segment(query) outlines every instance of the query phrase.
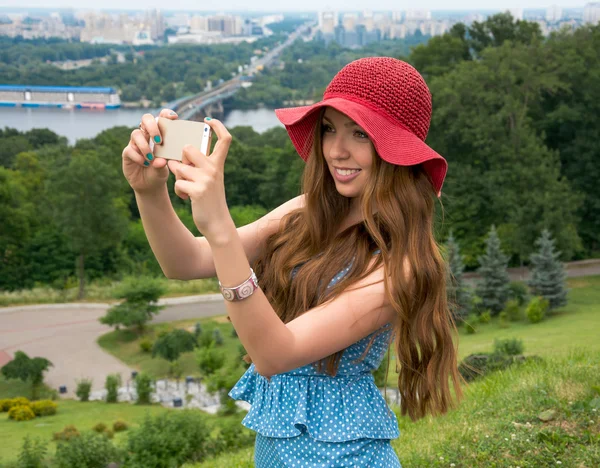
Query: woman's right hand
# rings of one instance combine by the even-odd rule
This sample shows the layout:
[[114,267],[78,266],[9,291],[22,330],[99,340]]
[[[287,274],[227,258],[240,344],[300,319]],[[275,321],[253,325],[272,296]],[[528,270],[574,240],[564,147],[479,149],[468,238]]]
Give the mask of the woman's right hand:
[[[169,171],[167,167],[167,160],[162,158],[155,158],[151,152],[149,143],[150,139],[154,140],[156,144],[161,144],[163,140],[154,116],[148,113],[142,116],[141,125],[144,130],[137,128],[132,132],[129,143],[124,149],[122,153],[122,162],[123,174],[134,191],[141,194],[156,192],[165,185],[169,175]],[[164,109],[160,112],[159,117],[173,120],[177,119],[178,115],[169,109]],[[158,141],[154,138],[158,136]]]

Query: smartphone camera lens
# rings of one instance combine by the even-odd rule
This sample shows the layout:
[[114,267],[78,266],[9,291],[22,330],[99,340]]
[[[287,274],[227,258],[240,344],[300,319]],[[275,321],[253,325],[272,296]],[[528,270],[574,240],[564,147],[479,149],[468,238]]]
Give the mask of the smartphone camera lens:
[[208,128],[205,128],[204,131],[205,133],[208,132]]

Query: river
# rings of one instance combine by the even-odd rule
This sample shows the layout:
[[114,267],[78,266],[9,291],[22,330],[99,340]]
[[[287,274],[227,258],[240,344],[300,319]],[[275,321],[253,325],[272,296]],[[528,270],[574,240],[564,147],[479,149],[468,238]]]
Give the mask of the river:
[[[102,110],[35,108],[14,108],[0,107],[0,128],[10,127],[22,131],[27,131],[33,128],[48,128],[58,134],[67,138],[72,145],[77,139],[94,137],[103,130],[116,126],[124,125],[133,127],[138,125],[141,116],[146,112],[156,113],[156,110],[148,109],[128,109]],[[243,125],[251,126],[259,133],[276,126],[282,126],[271,109],[257,109],[253,110],[234,110],[227,113],[223,123],[230,128]]]

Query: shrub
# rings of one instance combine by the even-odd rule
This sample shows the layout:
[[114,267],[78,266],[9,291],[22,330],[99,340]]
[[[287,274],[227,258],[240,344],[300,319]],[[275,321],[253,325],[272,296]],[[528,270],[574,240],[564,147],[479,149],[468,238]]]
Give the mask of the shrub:
[[106,391],[107,389],[106,401],[109,403],[116,403],[118,400],[118,390],[122,382],[120,374],[110,374],[106,377],[105,386]]
[[43,468],[45,465],[43,461],[47,451],[47,444],[38,438],[32,440],[29,435],[26,435],[18,458],[18,462],[17,466],[20,468]]
[[124,431],[128,429],[128,426],[126,422],[121,420],[118,420],[113,423],[113,431],[116,432],[120,432]]
[[14,406],[30,406],[30,400],[24,397],[16,397],[16,398],[0,400],[1,412],[7,412]]
[[201,372],[204,377],[211,375],[221,368],[225,362],[225,354],[214,347],[214,343],[212,343],[207,347],[203,347],[197,350],[196,355],[196,360]]
[[151,400],[152,386],[151,387],[152,379],[148,374],[144,372],[140,372],[135,379],[136,384],[137,400],[137,404],[150,404]]
[[526,310],[526,314],[528,319],[531,323],[537,323],[543,320],[549,307],[549,301],[539,296],[534,296],[531,300],[528,305]]
[[222,346],[224,342],[222,334],[220,330],[221,329],[215,328],[213,331],[213,337],[214,341],[217,346]]
[[80,436],[79,432],[74,425],[67,425],[61,432],[57,432],[53,434],[53,440],[58,441],[68,441]]
[[214,336],[212,332],[208,330],[203,330],[198,338],[197,337],[198,342],[198,346],[201,348],[205,348],[209,347],[213,342],[214,344]]
[[515,299],[510,299],[507,303],[503,312],[505,313],[508,320],[512,322],[518,321],[522,319],[522,314],[521,307],[519,301]]
[[0,412],[8,412],[12,405],[12,399],[0,399]]
[[119,463],[123,457],[119,449],[117,449],[107,437],[100,436],[92,432],[87,432],[78,437],[73,438],[67,443],[58,444],[56,450],[55,463],[58,468],[70,468],[74,467],[81,468],[104,468],[110,463],[114,462]]
[[30,406],[20,405],[11,407],[8,413],[9,419],[17,421],[27,421],[31,420],[35,418],[35,414]]
[[82,379],[76,382],[77,385],[75,394],[80,398],[79,399],[84,402],[89,401],[89,397],[91,392],[92,383],[92,379]]
[[150,353],[152,349],[153,345],[153,342],[149,339],[145,338],[140,341],[139,346],[141,351],[145,353]]
[[98,433],[102,433],[107,430],[107,425],[101,422],[99,423],[98,423],[91,429],[94,431]]
[[518,281],[511,281],[509,284],[509,296],[512,300],[516,301],[519,306],[523,305],[526,303],[528,296],[528,288],[526,284],[522,282]]
[[151,466],[180,466],[187,462],[202,461],[206,455],[209,432],[204,415],[197,411],[191,410],[180,411],[164,413],[154,417],[147,414],[139,428],[132,430],[127,439],[127,447],[128,457],[125,464],[128,468],[143,468]]
[[41,416],[39,417],[45,416],[56,415],[57,411],[58,404],[50,400],[40,400],[31,403],[31,407],[36,416]]
[[111,429],[107,428],[103,433],[108,439],[113,439],[114,437],[114,431]]
[[232,327],[230,334],[232,338],[237,338],[238,336],[236,329]]
[[467,382],[473,381],[477,378],[482,377],[496,370],[503,369],[509,366],[513,363],[514,359],[513,357],[500,353],[477,353],[465,357],[458,367],[459,372]]
[[502,311],[499,315],[499,327],[502,328],[507,328],[510,326],[509,323],[506,312],[504,311]]
[[487,311],[482,312],[479,317],[479,322],[483,324],[486,324],[490,322],[491,318],[491,313],[489,310],[485,310]]
[[523,353],[524,347],[523,341],[521,339],[514,338],[510,339],[500,339],[502,340],[494,339],[494,348],[495,352],[502,353],[508,355],[518,355]]
[[472,334],[476,333],[476,330],[473,325],[477,319],[477,318],[474,314],[470,314],[464,322],[467,334]]

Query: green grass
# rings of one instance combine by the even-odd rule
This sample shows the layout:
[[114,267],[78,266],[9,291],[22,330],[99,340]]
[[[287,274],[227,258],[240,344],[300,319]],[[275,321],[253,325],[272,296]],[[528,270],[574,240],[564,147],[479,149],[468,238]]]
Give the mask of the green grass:
[[[121,286],[122,282],[105,279],[92,281],[86,285],[86,297],[82,300],[77,299],[78,288],[75,283],[65,290],[60,290],[41,285],[34,288],[9,292],[5,291],[0,292],[0,307],[21,305],[78,302],[101,302],[110,303],[117,302],[114,296],[115,291]],[[216,278],[187,281],[171,280],[164,278],[160,278],[167,291],[163,297],[175,297],[192,295],[211,294],[220,292]]]
[[[0,413],[0,464],[16,459],[21,449],[23,438],[28,435],[34,438],[38,437],[47,442],[51,441],[54,433],[63,430],[65,426],[73,424],[80,432],[91,430],[94,425],[101,422],[112,428],[112,424],[119,419],[125,421],[132,428],[138,427],[147,412],[154,416],[164,412],[177,410],[156,405],[149,405],[145,406],[125,403],[108,404],[104,402],[81,402],[73,400],[58,400],[58,413],[53,416],[41,417],[30,421],[20,422],[9,420],[6,413]],[[216,427],[226,420],[233,420],[240,422],[243,417],[242,413],[232,416],[218,416],[202,413],[206,419],[207,426],[214,432]],[[126,441],[128,431],[115,433],[113,441],[119,446]],[[49,457],[55,453],[56,443],[52,441],[49,445]]]
[[[161,331],[169,331],[175,328],[187,329],[192,332],[196,322],[200,322],[203,330],[211,332],[216,328],[220,329],[224,342],[220,348],[231,358],[239,356],[240,364],[242,361],[238,349],[240,342],[238,338],[231,335],[234,326],[224,316],[216,318],[207,318],[149,325],[142,336],[128,330],[121,330],[110,332],[101,336],[98,340],[98,344],[105,350],[130,366],[149,373],[156,378],[164,378],[169,376],[169,362],[161,358],[152,358],[152,354],[141,351],[140,343],[144,338],[154,341]],[[179,360],[182,376],[201,376],[195,358],[195,351],[181,354]]]
[[[428,417],[412,423],[409,418],[399,416],[397,407],[392,408],[397,413],[401,435],[391,442],[403,466],[412,468],[447,467],[545,467],[554,466],[577,467],[600,467],[600,352],[582,349],[560,356],[554,356],[541,363],[531,361],[491,375],[468,386],[463,403],[457,409],[437,418]],[[188,467],[219,468],[251,468],[253,464],[253,449],[249,448]],[[555,420],[543,422],[537,416],[548,410],[556,410]]]
[[[39,437],[45,441],[51,441],[53,433],[62,431],[65,426],[73,424],[79,431],[90,430],[95,424],[102,422],[111,428],[114,421],[121,419],[130,424],[130,427],[136,427],[138,421],[142,420],[147,411],[154,415],[166,411],[170,411],[170,409],[155,405],[149,406],[140,406],[127,403],[108,404],[101,402],[82,402],[71,400],[59,400],[57,415],[37,418],[30,421],[16,422],[8,419],[7,413],[0,413],[0,437],[2,441],[0,462],[9,461],[16,458],[21,448],[23,438],[27,435],[34,437]],[[127,431],[115,434],[114,440],[117,444],[126,437]],[[54,453],[56,445],[53,441],[49,446],[49,455]]]

